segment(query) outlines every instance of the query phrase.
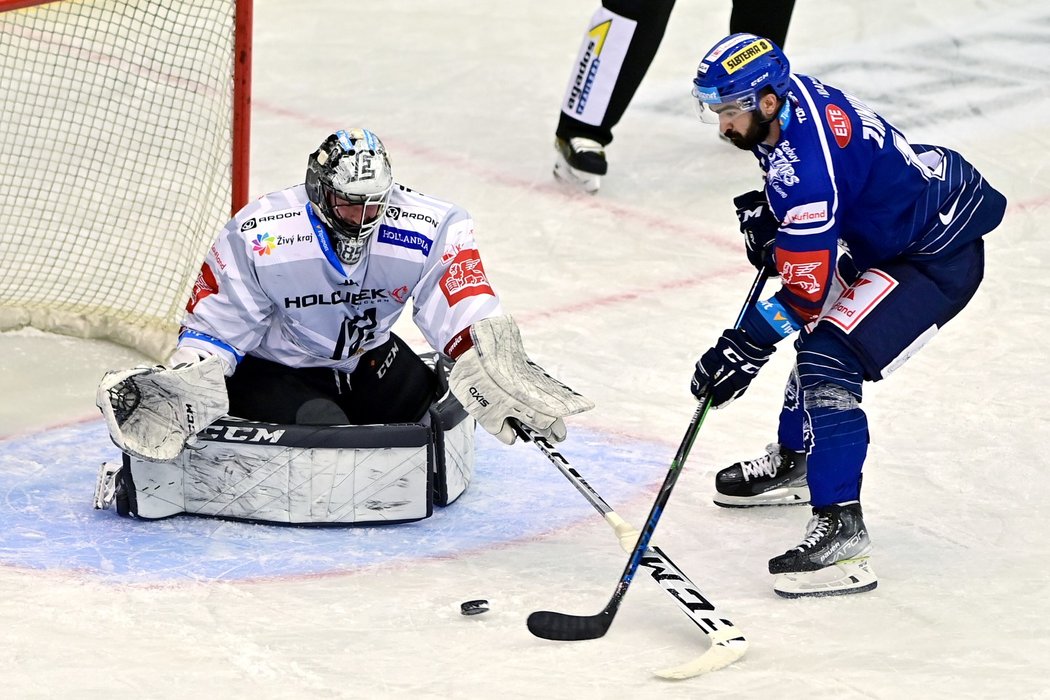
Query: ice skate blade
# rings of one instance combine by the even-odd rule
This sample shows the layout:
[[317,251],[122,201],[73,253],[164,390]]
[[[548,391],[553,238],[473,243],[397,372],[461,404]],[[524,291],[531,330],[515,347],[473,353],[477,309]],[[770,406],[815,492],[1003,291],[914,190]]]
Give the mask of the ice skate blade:
[[122,468],[121,464],[114,464],[103,462],[98,470],[93,500],[94,510],[107,510],[115,500],[117,493],[117,478]]
[[877,577],[870,565],[870,557],[864,556],[848,560],[844,560],[815,571],[777,574],[774,579],[774,593],[786,598],[820,597],[861,593],[877,588]]
[[556,179],[589,194],[596,194],[600,188],[601,175],[585,172],[571,167],[561,154],[557,153],[553,173]]
[[808,485],[799,487],[787,487],[776,489],[751,497],[735,496],[717,493],[713,499],[714,503],[719,506],[729,508],[741,508],[761,506],[804,505],[809,503]]

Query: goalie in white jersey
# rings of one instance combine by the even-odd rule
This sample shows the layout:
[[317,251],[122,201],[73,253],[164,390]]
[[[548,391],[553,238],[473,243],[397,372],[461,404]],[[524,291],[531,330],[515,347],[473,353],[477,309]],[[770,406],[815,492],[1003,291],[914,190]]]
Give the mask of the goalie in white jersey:
[[288,425],[396,424],[419,421],[444,390],[442,378],[390,330],[411,300],[413,320],[433,349],[455,360],[447,387],[482,426],[508,444],[514,442],[516,421],[553,440],[565,439],[564,417],[591,408],[590,402],[547,375],[526,357],[517,329],[487,279],[474,236],[474,222],[465,209],[395,183],[385,147],[372,131],[356,128],[331,134],[309,158],[305,183],[263,196],[243,208],[224,228],[209,251],[192,292],[176,351],[166,369],[144,368],[106,375],[98,397],[114,440],[124,452],[146,460],[173,460],[187,440],[226,412],[238,418]]

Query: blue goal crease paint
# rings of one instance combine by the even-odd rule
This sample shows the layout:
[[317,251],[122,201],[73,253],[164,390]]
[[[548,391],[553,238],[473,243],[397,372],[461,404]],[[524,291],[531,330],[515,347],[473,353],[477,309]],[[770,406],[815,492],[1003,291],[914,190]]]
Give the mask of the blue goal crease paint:
[[[93,510],[91,501],[98,465],[120,459],[101,420],[57,428],[0,443],[0,565],[97,578],[122,583],[247,580],[344,573],[386,563],[455,556],[537,537],[599,517],[538,450],[524,443],[509,448],[482,431],[477,431],[477,471],[466,492],[454,503],[422,521],[400,525],[321,528],[267,525],[188,516],[151,521],[122,518],[112,510]],[[624,504],[645,494],[665,471],[668,446],[614,437],[597,431],[574,428],[571,438],[562,448],[574,462],[585,465],[589,481],[613,504]]]

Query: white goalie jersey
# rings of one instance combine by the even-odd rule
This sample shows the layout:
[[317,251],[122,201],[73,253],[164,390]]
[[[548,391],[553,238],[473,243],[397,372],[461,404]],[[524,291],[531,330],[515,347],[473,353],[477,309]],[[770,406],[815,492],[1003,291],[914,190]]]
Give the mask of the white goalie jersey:
[[479,320],[503,314],[500,301],[487,280],[474,237],[472,217],[456,205],[395,185],[382,221],[368,241],[366,254],[354,266],[345,266],[336,255],[326,227],[311,209],[303,184],[272,193],[247,205],[229,222],[210,249],[191,294],[178,347],[207,351],[224,359],[229,376],[246,353],[293,367],[329,367],[352,373],[361,354],[385,342],[406,303],[413,301],[413,320],[433,349],[448,353],[458,333]]

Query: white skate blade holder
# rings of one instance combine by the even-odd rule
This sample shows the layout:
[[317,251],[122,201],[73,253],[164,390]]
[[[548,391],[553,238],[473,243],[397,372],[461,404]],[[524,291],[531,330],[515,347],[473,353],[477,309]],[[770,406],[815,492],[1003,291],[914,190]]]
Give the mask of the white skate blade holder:
[[583,171],[571,166],[560,152],[558,152],[553,170],[555,177],[559,180],[571,186],[589,194],[596,194],[600,188],[601,180],[600,175]]
[[839,562],[815,571],[807,572],[783,573],[775,576],[773,589],[778,595],[789,598],[831,596],[865,592],[877,588],[877,577],[870,565],[870,557],[864,556]]
[[116,483],[117,477],[122,468],[122,463],[111,463],[103,462],[99,468],[97,475],[93,501],[94,510],[103,510],[108,509],[113,502],[115,498],[117,487]]
[[808,486],[804,485],[799,487],[784,487],[775,489],[753,496],[735,496],[718,493],[713,497],[713,502],[717,505],[724,507],[737,508],[780,505],[805,505],[809,503],[809,497]]

